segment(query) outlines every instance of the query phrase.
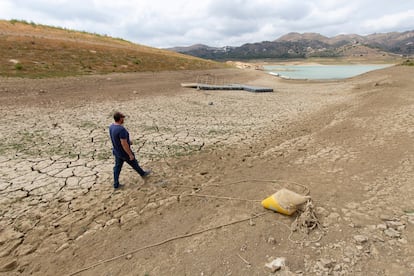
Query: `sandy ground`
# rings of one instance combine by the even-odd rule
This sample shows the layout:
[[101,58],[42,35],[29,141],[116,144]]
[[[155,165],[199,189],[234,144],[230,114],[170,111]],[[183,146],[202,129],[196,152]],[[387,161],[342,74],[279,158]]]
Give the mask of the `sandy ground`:
[[[414,275],[414,149],[413,145],[414,131],[414,67],[394,67],[370,73],[344,81],[318,82],[282,80],[259,71],[230,69],[192,72],[141,73],[46,80],[0,79],[0,103],[2,108],[0,141],[0,274],[11,275]],[[127,114],[125,125],[129,130],[141,165],[154,171],[153,175],[145,182],[126,165],[121,174],[122,190],[114,191],[112,187],[112,158],[108,130],[113,110],[119,110]],[[302,228],[292,231],[296,216],[286,216],[261,208],[260,201],[284,187],[302,194],[309,190],[319,225],[313,230]],[[200,79],[211,80],[217,83],[239,83],[274,87],[275,93],[252,93],[244,91],[215,91],[205,92],[180,87],[181,82],[194,82]],[[286,258],[286,265],[274,273],[264,265],[277,257]]]

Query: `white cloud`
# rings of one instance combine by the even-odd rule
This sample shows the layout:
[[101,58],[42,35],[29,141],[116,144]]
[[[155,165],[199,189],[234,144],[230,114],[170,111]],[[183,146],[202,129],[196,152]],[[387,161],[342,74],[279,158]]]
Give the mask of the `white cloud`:
[[201,43],[213,46],[238,45],[266,40],[273,40],[289,32],[317,32],[329,36],[345,33],[369,34],[375,32],[402,31],[414,29],[413,6],[412,1],[400,0],[389,1],[385,0],[258,0],[206,0],[202,1],[182,0],[168,1],[160,0],[0,0],[0,19],[21,19],[38,23],[109,35],[156,47],[186,46]]
[[391,31],[400,27],[412,28],[414,20],[414,9],[409,10],[392,14],[388,14],[381,17],[364,21],[363,24],[364,28],[374,31],[382,31],[380,30]]

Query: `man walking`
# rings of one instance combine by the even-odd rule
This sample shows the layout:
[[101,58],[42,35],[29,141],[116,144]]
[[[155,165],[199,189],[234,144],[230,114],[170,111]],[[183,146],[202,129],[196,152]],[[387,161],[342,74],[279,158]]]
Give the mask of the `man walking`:
[[140,167],[130,146],[132,144],[129,137],[129,133],[123,125],[125,116],[120,112],[115,112],[113,117],[115,122],[109,126],[109,132],[113,147],[112,149],[115,159],[115,165],[113,170],[114,174],[114,188],[117,189],[120,187],[119,178],[120,173],[124,162],[127,162],[141,177],[145,178],[150,174],[151,170],[145,171]]

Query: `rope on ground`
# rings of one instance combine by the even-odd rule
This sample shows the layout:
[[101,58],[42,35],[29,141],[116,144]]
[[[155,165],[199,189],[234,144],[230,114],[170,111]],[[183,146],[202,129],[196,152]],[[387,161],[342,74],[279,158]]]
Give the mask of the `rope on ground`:
[[87,267],[81,269],[68,275],[71,276],[76,275],[88,270],[92,269],[103,264],[108,263],[127,256],[138,252],[147,249],[159,246],[168,243],[172,241],[181,239],[193,236],[204,233],[210,231],[218,229],[232,225],[257,218],[263,216],[267,214],[272,214],[269,212],[263,212],[246,218],[227,223],[212,227],[198,231],[183,235],[176,236],[157,243],[151,244],[131,251],[111,258],[100,261]]
[[[272,213],[267,211],[252,216],[248,218],[242,219],[212,227],[198,231],[183,235],[176,236],[157,243],[151,244],[111,258],[103,260],[84,268],[70,274],[68,275],[71,276],[76,275],[88,270],[92,269],[103,264],[111,262],[143,250],[159,246],[177,240],[193,236],[221,228],[257,218]],[[313,211],[312,201],[310,199],[305,206],[305,210],[301,212],[301,214],[297,216],[295,220],[290,227],[280,222],[277,222],[287,227],[291,232],[288,238],[292,243],[300,244],[305,241],[296,241],[291,238],[294,233],[299,230],[307,234],[315,228],[320,228],[319,222]],[[261,200],[250,199],[246,199],[234,197],[217,196],[213,195],[197,194],[202,188],[210,186],[225,186],[238,184],[246,182],[259,182],[272,183],[281,182],[290,183],[302,187],[306,191],[306,195],[309,195],[310,191],[308,187],[299,183],[277,180],[264,180],[250,179],[248,180],[242,180],[234,182],[222,184],[223,185],[213,184],[209,184],[199,187],[190,187],[193,189],[193,193],[189,194],[184,194],[185,192],[178,194],[171,193],[163,189],[166,193],[172,196],[176,196],[179,198],[183,196],[189,196],[209,198],[228,200],[235,200],[253,202],[261,202]],[[322,237],[322,233],[317,240],[309,241],[310,242],[318,242]],[[177,187],[181,185],[173,185]],[[188,186],[184,188],[189,188]]]
[[171,193],[164,189],[167,194],[171,196],[177,196],[179,200],[184,196],[191,196],[198,197],[211,198],[229,200],[233,200],[253,202],[260,202],[263,200],[251,199],[246,199],[234,197],[229,197],[209,195],[196,194],[203,188],[213,186],[217,187],[234,185],[247,182],[252,182],[273,183],[282,182],[284,183],[293,184],[303,188],[305,192],[305,196],[310,194],[310,189],[306,186],[302,184],[296,182],[280,180],[271,180],[249,179],[245,179],[238,181],[220,184],[210,183],[203,184],[199,186],[172,185],[167,185],[170,187],[191,188],[193,193],[187,193],[186,195],[186,191],[179,194],[175,193]]
[[[321,230],[322,229],[320,225],[319,220],[314,212],[314,208],[312,200],[308,200],[305,205],[304,210],[298,210],[299,214],[291,225],[291,232],[288,238],[292,243],[301,244],[306,241],[293,240],[292,237],[295,232],[299,231],[307,235],[313,230],[317,228]],[[323,229],[321,234],[320,232],[318,239],[309,240],[305,242],[315,243],[321,240],[323,236]]]
[[[319,221],[315,214],[313,210],[313,204],[310,199],[306,204],[304,211],[298,210],[297,211],[299,214],[292,223],[290,227],[282,223],[279,223],[287,227],[290,231],[288,238],[289,241],[296,244],[301,244],[305,242],[315,243],[321,240],[324,234],[320,234],[319,237],[313,240],[297,240],[291,239],[295,232],[300,231],[308,235],[314,228],[322,229],[320,226]],[[231,197],[223,197],[210,195],[196,194],[188,194],[184,196],[191,196],[205,198],[210,198],[228,200],[233,200],[253,202],[261,202],[261,200],[256,200],[246,199]],[[175,196],[180,197],[184,194],[177,194],[167,193],[171,196]]]
[[184,195],[184,193],[179,194],[171,193],[167,192],[168,195],[172,196],[176,196],[180,198],[184,196],[190,196],[206,198],[220,199],[227,200],[236,200],[240,201],[257,202],[261,202],[261,200],[247,199],[240,198],[234,197],[229,197],[219,196],[200,194],[188,194]]
[[[310,194],[310,190],[307,186],[296,182],[283,180],[279,179],[270,180],[258,179],[246,179],[242,180],[234,182],[225,183],[219,186],[225,186],[238,184],[246,182],[255,182],[270,183],[274,183],[276,184],[277,182],[281,183],[292,184],[303,188],[305,192],[305,195],[309,195]],[[212,186],[216,186],[219,184],[208,184],[203,187]]]
[[[296,210],[299,214],[292,223],[290,227],[282,223],[279,223],[287,227],[290,231],[288,238],[289,241],[296,244],[302,244],[305,242],[315,243],[321,240],[324,232],[319,223],[319,221],[314,211],[312,200],[308,200],[305,205],[304,210]],[[280,182],[293,184],[303,188],[305,192],[305,196],[310,194],[310,189],[305,185],[296,182],[279,180],[271,180],[249,179],[245,179],[243,180],[221,184],[215,184],[211,183],[206,185],[202,185],[198,187],[192,186],[192,193],[187,193],[186,195],[186,190],[180,194],[175,193],[171,193],[166,190],[163,190],[171,196],[176,196],[179,200],[185,196],[190,196],[204,198],[209,198],[227,200],[241,201],[254,202],[260,202],[263,200],[251,199],[246,199],[235,197],[218,196],[212,195],[200,194],[196,194],[203,188],[211,186],[225,186],[234,185],[246,182],[252,182],[273,183]],[[316,239],[310,240],[295,240],[291,238],[295,233],[299,231],[307,235],[316,228],[322,232]],[[179,187],[181,185],[173,185]]]
[[[199,186],[177,185],[168,185],[168,187],[189,188],[196,192],[200,191],[203,188],[215,186],[213,187],[220,187],[234,185],[247,182],[253,182],[270,183],[277,184],[279,181],[279,183],[284,183],[290,185],[295,185],[301,187],[304,191],[303,190],[304,195],[309,195],[310,193],[310,189],[305,185],[295,182],[291,181],[279,180],[280,179],[274,180],[273,180],[251,179],[243,179],[245,180],[234,181],[236,182],[220,183],[209,183],[211,182],[204,183]],[[281,186],[280,184],[278,185]]]

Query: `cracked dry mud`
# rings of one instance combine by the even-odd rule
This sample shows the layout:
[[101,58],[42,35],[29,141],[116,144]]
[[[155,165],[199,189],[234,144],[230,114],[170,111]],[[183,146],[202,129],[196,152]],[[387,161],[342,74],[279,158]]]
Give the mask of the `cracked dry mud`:
[[[371,73],[345,81],[315,82],[281,80],[257,71],[227,70],[127,74],[46,80],[0,79],[0,101],[3,112],[0,137],[0,271],[6,275],[69,275],[96,263],[130,252],[126,257],[82,271],[80,275],[268,275],[272,273],[265,266],[272,258],[285,257],[288,266],[275,274],[310,275],[407,275],[414,273],[413,227],[414,217],[414,146],[414,104],[412,68],[396,67]],[[270,212],[251,221],[217,229],[137,252],[133,250],[165,240],[248,217],[264,211],[258,202],[190,196],[205,195],[261,200],[283,187],[301,192],[304,185],[310,190],[322,227],[308,236],[289,232],[294,218]],[[125,126],[129,129],[141,166],[153,169],[154,173],[146,182],[125,165],[121,174],[122,190],[114,191],[112,187],[113,161],[108,131],[114,109],[127,113]],[[251,93],[243,91],[198,91],[180,87],[180,83],[194,81],[201,76],[210,76],[228,83],[241,83],[274,87],[275,93]]]

